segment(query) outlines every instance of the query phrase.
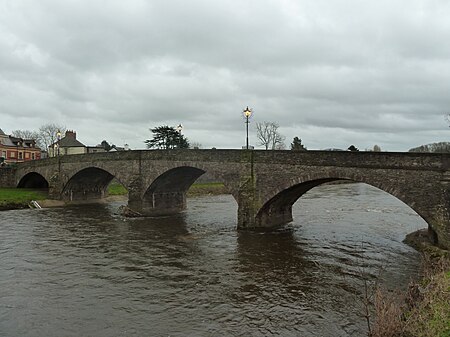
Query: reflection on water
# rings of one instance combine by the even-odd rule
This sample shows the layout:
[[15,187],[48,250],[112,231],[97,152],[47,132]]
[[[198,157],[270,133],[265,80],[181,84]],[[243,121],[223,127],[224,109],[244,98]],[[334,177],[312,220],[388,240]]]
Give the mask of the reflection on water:
[[182,214],[163,218],[126,219],[114,213],[120,204],[80,206],[56,209],[8,211],[1,213],[0,224],[0,336],[7,336],[327,336],[365,336],[365,325],[356,301],[361,291],[361,270],[373,277],[384,267],[383,282],[390,287],[402,285],[418,272],[418,253],[400,242],[406,234],[426,225],[414,212],[397,200],[366,185],[322,185],[308,192],[294,207],[294,222],[280,230],[269,233],[235,231],[237,204],[230,195],[189,199],[188,210]]

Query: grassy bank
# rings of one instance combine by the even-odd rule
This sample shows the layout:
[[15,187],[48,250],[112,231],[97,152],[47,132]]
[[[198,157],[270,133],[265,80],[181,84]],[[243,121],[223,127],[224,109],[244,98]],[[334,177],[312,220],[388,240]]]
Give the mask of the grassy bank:
[[409,307],[405,314],[405,330],[409,336],[425,337],[427,336],[450,337],[450,265],[449,260],[442,258],[441,259],[427,262],[429,270],[425,272],[425,274],[420,283],[413,284],[409,289],[407,300]]
[[[223,183],[217,183],[196,183],[192,185],[188,191],[188,197],[208,195],[213,195],[226,194],[227,192]],[[119,183],[117,182],[112,182],[108,187],[108,195],[112,196],[119,195],[125,195],[129,192]]]
[[117,182],[113,181],[108,187],[107,191],[108,195],[112,196],[121,195],[126,195],[128,192],[126,188],[124,186]]
[[191,197],[193,196],[214,195],[226,194],[228,193],[223,183],[199,183],[197,184],[193,184],[188,191],[187,197]]
[[413,233],[406,241],[414,241],[414,247],[420,249],[423,255],[421,276],[419,280],[411,282],[404,293],[390,293],[381,289],[377,289],[374,298],[375,321],[368,337],[450,337],[450,263],[449,252],[432,246],[430,242],[426,242],[424,233]]
[[0,188],[0,210],[12,209],[19,208],[27,208],[30,201],[33,200],[42,200],[47,198],[47,191],[42,191],[30,189],[5,188]]
[[[48,196],[47,192],[33,189],[4,188],[0,188],[0,210],[7,210],[12,209],[27,208],[31,200],[45,200]],[[198,184],[193,184],[188,192],[188,196],[193,197],[191,196],[214,195],[223,194],[228,193],[222,183],[200,183]],[[108,187],[108,196],[119,196],[126,195],[128,192],[126,188],[118,182],[113,181]]]

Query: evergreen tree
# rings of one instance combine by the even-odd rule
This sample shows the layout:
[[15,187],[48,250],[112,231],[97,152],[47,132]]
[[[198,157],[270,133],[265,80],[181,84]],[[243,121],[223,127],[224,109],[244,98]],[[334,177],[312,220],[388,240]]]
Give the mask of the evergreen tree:
[[302,140],[297,137],[295,137],[294,136],[293,141],[291,144],[291,150],[300,151],[305,151],[308,149],[302,144]]
[[149,130],[153,133],[153,139],[144,140],[148,148],[166,149],[185,148],[189,148],[189,143],[186,137],[179,132],[173,127],[171,127],[166,125],[157,127]]
[[103,140],[100,145],[104,148],[107,152],[116,147],[114,144],[110,144],[105,140]]

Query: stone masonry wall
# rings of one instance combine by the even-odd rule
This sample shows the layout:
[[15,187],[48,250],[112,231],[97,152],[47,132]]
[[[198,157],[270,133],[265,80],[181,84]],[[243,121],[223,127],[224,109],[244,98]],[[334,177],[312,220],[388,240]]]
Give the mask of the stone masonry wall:
[[[395,196],[406,203],[427,221],[437,233],[444,246],[450,247],[450,226],[448,205],[450,161],[450,154],[399,153],[387,152],[274,151],[212,150],[146,150],[64,156],[29,162],[18,165],[14,185],[27,173],[34,172],[40,174],[49,182],[50,194],[55,198],[60,198],[68,184],[80,190],[88,189],[90,182],[83,170],[91,168],[97,168],[105,171],[120,181],[129,190],[129,202],[138,204],[144,201],[146,191],[157,178],[171,170],[176,170],[182,184],[183,167],[191,167],[201,170],[218,181],[222,181],[238,202],[238,228],[251,228],[257,226],[256,217],[262,208],[269,210],[265,217],[269,219],[271,211],[278,210],[282,219],[289,219],[289,205],[302,191],[301,185],[309,182],[342,179],[364,182],[379,188]],[[79,186],[74,186],[74,179],[78,179]],[[162,188],[158,193],[165,193]]]
[[7,187],[11,188],[15,187],[15,174],[16,170],[14,168],[8,167],[4,167],[0,168],[0,187]]

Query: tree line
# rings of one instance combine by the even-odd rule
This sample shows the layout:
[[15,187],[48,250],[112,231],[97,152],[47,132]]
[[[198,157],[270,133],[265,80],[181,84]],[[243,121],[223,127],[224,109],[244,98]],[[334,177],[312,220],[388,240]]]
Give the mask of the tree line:
[[410,149],[409,152],[416,152],[437,153],[450,153],[450,142],[435,142],[437,143],[433,143],[424,145]]
[[[144,141],[148,148],[161,149],[165,149],[192,148],[190,147],[199,148],[202,146],[197,143],[192,143],[179,131],[174,127],[163,125],[149,129],[152,133],[152,138]],[[256,124],[258,143],[259,146],[264,146],[266,150],[281,150],[285,149],[285,138],[278,130],[279,126],[277,123],[264,121],[264,122]],[[298,137],[295,136],[290,146],[292,150],[301,151],[305,151],[308,149],[302,144],[302,140]]]

